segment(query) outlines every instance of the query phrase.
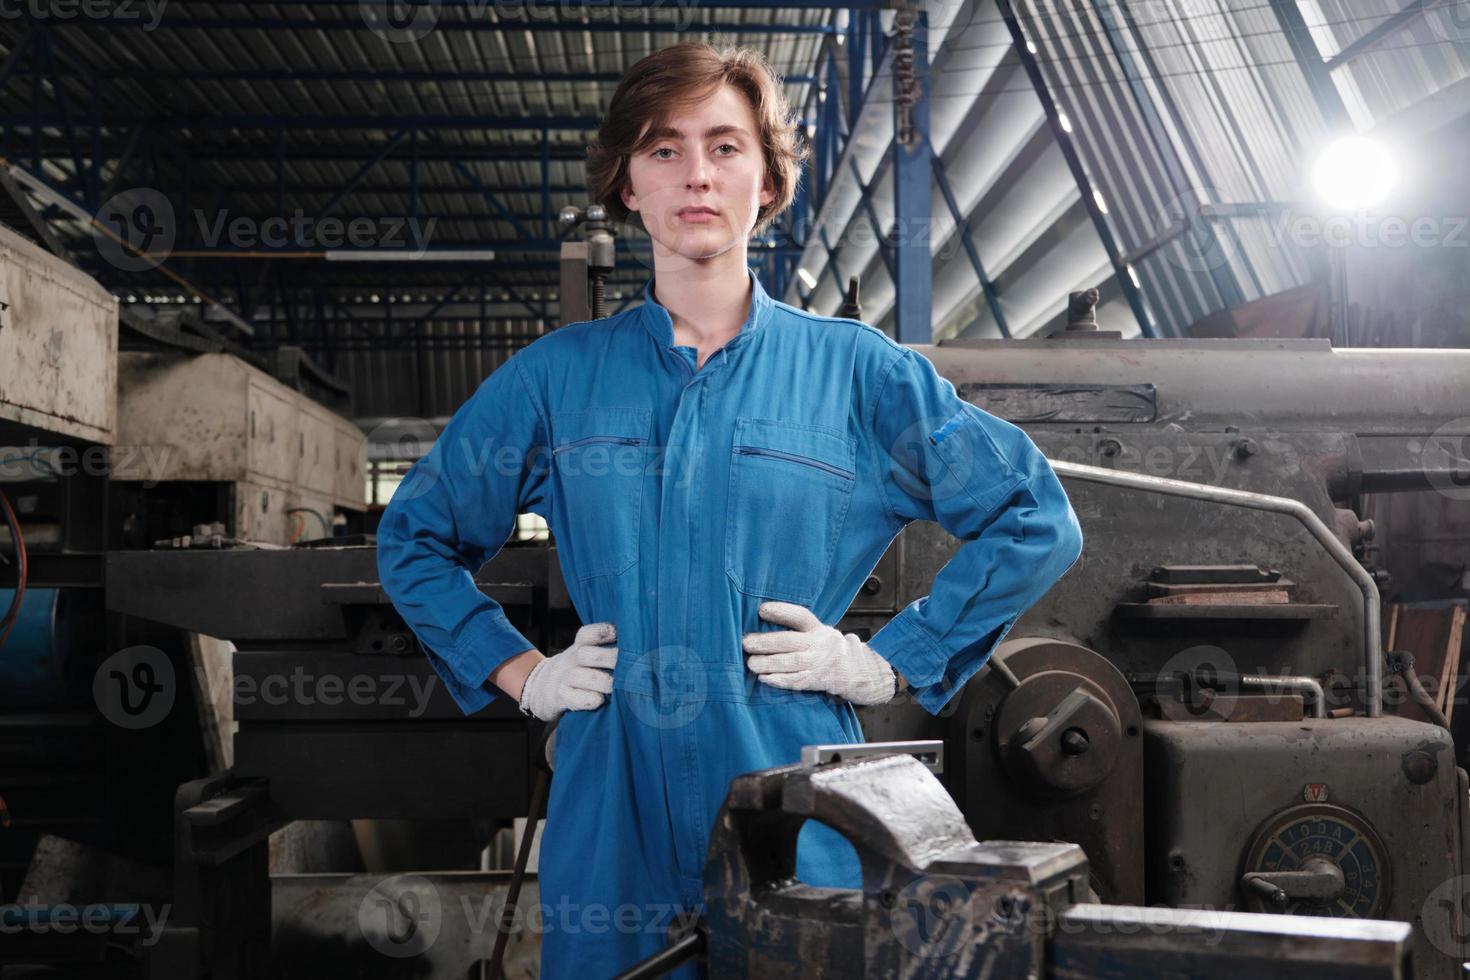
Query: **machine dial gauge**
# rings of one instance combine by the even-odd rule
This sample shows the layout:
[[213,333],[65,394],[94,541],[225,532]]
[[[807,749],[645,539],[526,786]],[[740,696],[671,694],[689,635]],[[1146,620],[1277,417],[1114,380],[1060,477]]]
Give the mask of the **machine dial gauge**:
[[[1253,889],[1245,890],[1250,907],[1255,911],[1340,917],[1371,918],[1379,916],[1387,903],[1391,873],[1382,841],[1365,819],[1345,807],[1328,804],[1306,804],[1285,809],[1266,821],[1247,853],[1242,874],[1259,873],[1271,876],[1289,896],[1283,903],[1273,903]],[[1311,872],[1331,865],[1341,871],[1341,886],[1332,897],[1310,898],[1293,895],[1292,880],[1275,876],[1284,873]]]

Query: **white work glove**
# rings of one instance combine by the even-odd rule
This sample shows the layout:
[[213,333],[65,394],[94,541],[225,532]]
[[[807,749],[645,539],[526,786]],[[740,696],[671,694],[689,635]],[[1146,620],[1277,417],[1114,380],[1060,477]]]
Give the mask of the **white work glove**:
[[519,704],[522,712],[546,722],[554,721],[566,710],[591,710],[600,707],[613,689],[612,671],[616,664],[618,648],[601,645],[616,642],[615,624],[602,622],[581,626],[572,645],[560,653],[542,660],[525,679]]
[[854,634],[843,634],[833,627],[825,625],[806,607],[785,602],[772,601],[761,603],[758,612],[763,620],[792,628],[787,630],[744,634],[743,648],[750,656],[746,662],[764,684],[790,690],[829,692],[857,704],[869,705],[886,703],[896,695],[897,677],[889,663]]

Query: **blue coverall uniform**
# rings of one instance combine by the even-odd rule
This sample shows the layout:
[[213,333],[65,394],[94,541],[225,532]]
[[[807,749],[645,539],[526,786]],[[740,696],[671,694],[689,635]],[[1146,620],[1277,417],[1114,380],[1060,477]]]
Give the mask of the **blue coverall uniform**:
[[[772,300],[753,273],[751,311],[740,332],[696,369],[696,349],[675,345],[671,317],[646,286],[643,305],[604,319],[568,325],[534,341],[485,379],[403,481],[382,517],[377,540],[380,581],[463,711],[473,714],[496,697],[486,678],[503,660],[534,647],[473,583],[473,575],[508,540],[520,512],[536,513],[549,523],[572,602],[582,623],[614,622],[619,652],[611,698],[598,710],[565,712],[557,734],[556,766],[539,860],[543,976],[587,979],[615,972],[663,947],[673,910],[697,908],[710,830],[734,775],[797,761],[802,745],[862,740],[853,706],[824,693],[786,691],[760,683],[744,663],[743,634],[782,628],[758,618],[759,603],[777,599],[807,606],[825,624],[836,624],[897,533],[916,518],[936,521],[964,543],[934,579],[930,594],[909,604],[868,642],[902,674],[920,705],[936,714],[978,669],[1016,621],[1079,557],[1082,534],[1062,487],[1041,453],[1020,429],[962,401],[927,359],[863,323],[811,314]],[[855,853],[834,831],[810,824],[799,839],[798,874],[808,884],[859,887]]]

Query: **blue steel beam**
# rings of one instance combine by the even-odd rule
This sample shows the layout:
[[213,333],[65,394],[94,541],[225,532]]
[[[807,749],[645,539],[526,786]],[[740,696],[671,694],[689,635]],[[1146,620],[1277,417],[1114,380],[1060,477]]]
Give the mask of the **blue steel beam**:
[[1352,121],[1345,103],[1332,78],[1327,64],[1323,59],[1297,4],[1297,0],[1268,0],[1293,55],[1299,63],[1309,88],[1329,128],[1346,132],[1353,131]]
[[[412,191],[408,185],[400,183],[386,184],[373,184],[357,188],[355,194],[406,195]],[[459,185],[427,184],[421,181],[418,191],[422,195],[444,194],[448,195],[477,193]],[[520,194],[539,195],[543,189],[543,184],[497,184],[490,189],[499,194]],[[231,189],[239,195],[273,193],[276,185],[256,182],[231,182]],[[291,189],[300,194],[331,194],[340,190],[340,184],[294,183]],[[587,194],[586,184],[550,184],[545,188],[554,194]],[[428,159],[420,153],[420,161]],[[295,159],[297,154],[287,154]]]
[[422,249],[426,244],[420,237],[420,227],[418,221],[420,199],[419,190],[419,182],[420,178],[418,153],[419,143],[419,133],[416,129],[412,134],[411,145],[410,174],[410,233],[413,237],[413,248]]
[[[560,239],[523,239],[466,241],[430,246],[423,249],[401,248],[303,247],[297,244],[271,245],[262,243],[246,246],[214,246],[198,249],[171,249],[168,256],[231,260],[279,257],[316,258],[327,252],[363,252],[381,256],[401,251],[405,261],[437,262],[442,261],[460,261],[456,255],[472,251],[492,251],[498,253],[559,253],[562,243]],[[780,255],[800,255],[802,250],[798,246],[768,245],[762,242],[752,242],[748,247],[749,253],[758,255],[770,252]],[[650,248],[645,242],[622,241],[618,247],[642,253]],[[492,262],[498,267],[501,261],[497,258]]]
[[[624,74],[616,72],[536,72],[533,77],[524,72],[467,70],[455,71],[373,69],[347,70],[302,69],[220,70],[159,69],[140,72],[130,70],[112,69],[97,71],[96,77],[104,80],[143,83],[190,81],[229,82],[390,82],[462,83],[467,82],[508,83],[596,83],[616,84],[622,80]],[[815,75],[787,74],[781,78],[788,85],[810,84],[816,81]],[[5,76],[0,72],[0,85]]]
[[9,52],[3,65],[0,65],[0,92],[2,90],[30,49],[36,28],[29,24],[25,32]]
[[[745,9],[762,10],[845,9],[867,11],[879,11],[891,8],[891,0],[690,0],[689,6],[696,5],[702,9]],[[609,0],[495,0],[495,7],[508,26],[516,24],[515,15],[507,12],[525,10],[528,14],[565,9],[593,9],[604,11],[610,7]],[[466,9],[475,13],[484,8],[488,0],[396,0],[401,5],[442,7],[449,9]],[[314,8],[385,6],[394,0],[293,0],[293,6]],[[618,1],[615,5],[618,10],[671,9],[669,3],[642,3]]]
[[1099,206],[1088,176],[1069,134],[1059,125],[1059,111],[1036,58],[1027,47],[1027,39],[1010,0],[996,0],[999,11],[1012,39],[1013,47],[1042,106],[1046,122],[1078,188],[1081,201],[1091,220],[1112,267],[1114,276],[1144,337],[1156,337],[1156,328],[1140,289],[1133,282],[1109,221]]
[[1007,339],[1011,337],[1006,318],[994,285],[985,270],[973,240],[967,217],[961,211],[950,187],[941,158],[936,154],[932,159],[935,182],[956,225],[957,231],[998,328],[1003,338]]
[[[872,66],[863,89],[856,117],[861,121],[864,109],[870,102],[877,104],[875,100],[890,100],[891,93],[876,93],[877,82],[887,69],[892,59],[893,45],[881,32],[877,10],[866,10],[861,15],[868,21],[869,51]],[[806,206],[799,218],[805,233],[799,237],[800,245],[807,246],[810,242],[810,229],[818,225],[826,203],[825,184],[820,179],[820,167],[817,159],[812,159],[807,168],[808,186],[804,201]],[[851,137],[838,148],[833,170],[837,171],[848,166],[855,146],[861,141]],[[819,139],[816,144],[817,156],[823,152],[823,144]],[[820,77],[822,66],[819,62],[816,74]],[[799,254],[792,262],[793,266],[801,259]],[[808,109],[814,96],[809,96]],[[801,297],[804,304],[808,297]]]
[[[933,220],[930,212],[933,152],[930,137],[927,14],[900,11],[899,17],[912,16],[912,55],[905,48],[896,50],[894,77],[895,138],[891,148],[894,162],[895,220],[894,264],[896,268],[895,339],[902,343],[933,343],[932,300],[932,254],[929,231]],[[911,99],[905,99],[901,90],[910,69],[906,63],[911,55],[912,84],[916,86]],[[906,43],[896,38],[895,45]]]
[[[534,146],[516,147],[502,145],[490,146],[439,146],[421,150],[420,161],[446,162],[457,159],[479,162],[533,162],[539,150]],[[312,141],[287,141],[287,153],[293,160],[346,162],[357,163],[381,150],[382,141],[322,144]],[[257,141],[235,147],[193,143],[190,157],[197,162],[274,162],[274,148],[261,146]],[[561,162],[585,162],[585,142],[552,147],[551,160]],[[102,141],[99,152],[108,159],[116,158],[125,151],[124,140],[110,138]],[[54,137],[42,140],[44,157],[65,156],[66,149]],[[105,128],[112,128],[104,119]]]
[[[1199,214],[1199,190],[1192,186],[1164,118],[1165,113],[1181,132],[1187,131],[1181,124],[1166,86],[1157,87],[1163,96],[1162,105],[1156,104],[1144,79],[1159,77],[1159,71],[1141,35],[1131,34],[1117,20],[1111,0],[1092,0],[1092,6],[1122,72],[1158,158],[1162,164],[1175,199],[1186,201],[1184,220],[1200,254],[1219,254],[1214,225]],[[1225,307],[1234,307],[1244,302],[1244,294],[1230,264],[1210,262],[1208,274]],[[1144,61],[1142,67],[1135,58],[1135,53]],[[1128,44],[1129,39],[1136,42],[1136,47]]]
[[533,305],[522,297],[512,284],[502,284],[501,290],[510,296],[511,300],[525,307],[534,316],[544,319],[549,319],[547,308],[544,304]]
[[846,107],[848,115],[848,132],[856,125],[862,102],[862,97],[866,81],[865,72],[867,65],[865,54],[868,42],[868,19],[855,10],[849,15],[847,48],[848,60],[848,90],[846,100]]
[[[477,189],[485,199],[502,217],[513,225],[522,238],[527,239],[535,238],[521,221],[501,203],[496,194],[459,160],[455,160],[450,164]],[[431,135],[437,142],[437,136]]]
[[840,294],[845,294],[846,290],[838,264],[838,254],[840,250],[833,247],[828,238],[825,228],[819,230],[819,237],[827,255],[826,269],[830,274],[837,289]]
[[[513,118],[502,115],[459,115],[437,114],[400,115],[336,115],[214,114],[204,116],[170,115],[149,117],[116,115],[106,118],[105,125],[110,128],[124,128],[146,123],[154,131],[180,130],[289,129],[360,131],[364,129],[466,129],[504,131],[574,130],[578,131],[595,130],[600,126],[600,119],[593,117],[553,117],[541,116]],[[24,115],[0,114],[0,125],[20,127],[32,126],[62,128],[67,125],[66,118],[50,114]]]
[[[432,27],[432,32],[516,32],[557,33],[580,32],[611,34],[685,33],[693,36],[701,34],[758,35],[828,35],[836,30],[830,25],[792,25],[728,22],[700,22],[688,24],[660,22],[500,21],[484,19],[440,19]],[[104,29],[140,28],[146,30],[214,30],[237,31],[259,30],[314,31],[369,31],[382,29],[364,17],[343,17],[321,18],[291,17],[246,18],[236,17],[201,17],[164,14],[155,21],[141,18],[130,20],[113,19],[88,21],[88,27]]]
[[[67,139],[74,172],[81,176],[87,173],[77,136],[77,129],[68,107],[65,88],[59,81],[57,60],[52,42],[52,32],[46,29],[37,39],[37,71],[44,65],[52,86],[52,94],[63,122],[61,128]],[[87,197],[91,189],[88,181],[83,177],[83,204],[97,205]]]
[[849,157],[850,170],[860,189],[860,199],[874,233],[878,238],[878,252],[892,283],[897,281],[897,270],[887,242],[883,238],[875,207],[871,199],[870,186],[863,183],[856,160]]
[[547,130],[543,130],[541,134],[541,148],[540,159],[542,227],[541,231],[544,238],[552,237],[551,193],[550,175],[549,134]]
[[[358,170],[328,203],[324,205],[318,213],[319,219],[330,214],[342,200],[356,188],[366,176],[380,164],[412,131],[400,131],[392,137],[384,147],[371,159],[363,164]],[[279,207],[277,214],[285,214],[284,207]]]
[[1345,47],[1332,57],[1325,60],[1325,69],[1330,72],[1354,59],[1373,47],[1386,38],[1398,33],[1408,22],[1424,14],[1426,10],[1435,4],[1439,0],[1412,0],[1405,7],[1387,18]]

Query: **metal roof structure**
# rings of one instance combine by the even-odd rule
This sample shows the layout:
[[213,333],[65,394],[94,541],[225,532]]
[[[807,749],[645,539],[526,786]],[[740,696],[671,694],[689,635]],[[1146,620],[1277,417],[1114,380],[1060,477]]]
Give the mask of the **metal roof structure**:
[[[623,70],[650,51],[693,37],[759,48],[785,77],[789,98],[798,104],[813,84],[808,71],[832,29],[833,9],[751,3],[623,5],[439,1],[412,7],[328,0],[273,4],[170,2],[156,13],[141,4],[100,5],[114,16],[37,16],[0,20],[0,153],[71,256],[146,319],[194,308],[198,320],[249,348],[299,344],[323,367],[353,384],[356,415],[448,415],[511,350],[555,326],[559,208],[587,204],[583,170],[586,144]],[[611,282],[615,301],[635,295],[648,271],[631,261]],[[109,236],[109,230],[160,260],[155,267]],[[350,237],[354,218],[365,234]]]
[[[751,247],[751,260],[777,295],[821,313],[835,313],[849,276],[861,275],[866,318],[903,341],[1044,334],[1058,324],[1069,290],[1099,287],[1103,325],[1133,335],[1179,336],[1205,315],[1309,281],[1319,258],[1279,242],[1279,219],[1296,205],[1302,160],[1328,133],[1412,125],[1421,133],[1465,113],[1470,31],[1446,0],[936,0],[911,6],[882,0],[795,4],[758,0],[671,0],[641,4],[587,0],[298,0],[280,3],[98,2],[73,6],[34,4],[0,23],[0,174],[20,223],[66,252],[125,301],[128,343],[222,344],[251,355],[297,346],[354,392],[354,416],[448,416],[508,354],[557,324],[557,211],[586,201],[584,148],[622,71],[648,52],[688,38],[758,47],[779,71],[814,152],[794,210]],[[649,272],[646,245],[635,232],[621,237],[613,304],[632,302]]]

